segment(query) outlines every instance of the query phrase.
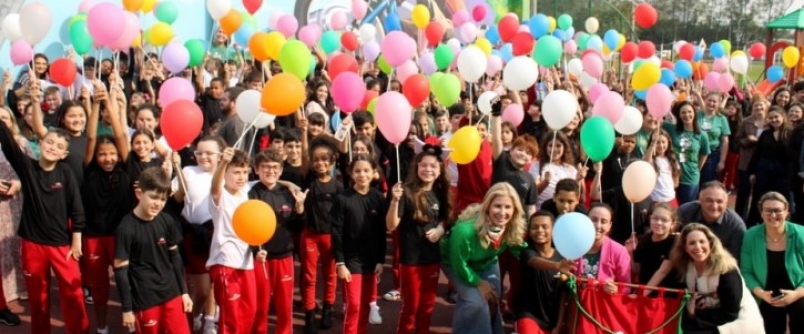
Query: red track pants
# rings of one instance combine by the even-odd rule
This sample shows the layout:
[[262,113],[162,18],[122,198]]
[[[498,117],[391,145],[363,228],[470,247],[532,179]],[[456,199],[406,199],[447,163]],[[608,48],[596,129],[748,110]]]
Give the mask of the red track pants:
[[344,322],[343,326],[343,334],[366,334],[370,308],[372,297],[376,296],[377,279],[374,272],[359,274],[351,273],[351,282],[342,282],[344,288],[343,295],[346,305]]
[[304,276],[302,296],[304,311],[310,311],[315,309],[316,301],[317,269],[319,259],[321,260],[322,266],[323,276],[325,280],[325,289],[323,299],[324,303],[331,305],[335,303],[336,293],[337,279],[331,241],[331,234],[322,234],[313,232],[305,229],[302,233],[301,238],[303,267],[302,270]]
[[91,237],[85,236],[83,239],[83,249],[84,271],[82,272],[84,280],[84,284],[90,287],[95,305],[107,305],[109,298],[110,281],[109,268],[112,266],[114,257],[115,236]]
[[246,334],[251,333],[254,325],[255,313],[257,307],[256,294],[256,283],[254,270],[245,270],[232,268],[220,265],[214,265],[209,268],[210,275],[214,286],[215,300],[219,307],[218,334]]
[[293,312],[292,308],[294,289],[294,271],[293,256],[290,255],[286,257],[278,259],[269,259],[264,262],[255,261],[254,266],[256,281],[256,285],[257,303],[254,329],[251,333],[258,334],[263,334],[268,332],[268,313],[273,300],[277,318],[275,334],[291,334],[292,330]]
[[138,334],[191,334],[187,318],[187,314],[184,312],[182,298],[180,295],[162,304],[154,306],[144,310],[136,312],[137,326],[136,324]]
[[534,319],[525,317],[526,318],[521,318],[517,320],[516,325],[516,329],[517,333],[522,334],[548,334],[551,332],[541,329],[537,322]]
[[402,264],[400,267],[401,275],[407,279],[401,284],[402,306],[397,333],[400,334],[408,334],[412,333],[423,334],[430,333],[429,328],[436,298],[440,268],[440,264],[422,265],[406,265]]

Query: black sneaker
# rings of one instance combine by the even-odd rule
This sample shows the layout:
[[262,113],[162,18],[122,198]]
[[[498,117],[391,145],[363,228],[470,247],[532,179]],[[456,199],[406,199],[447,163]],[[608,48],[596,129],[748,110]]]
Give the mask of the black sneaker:
[[13,313],[7,308],[5,309],[0,310],[0,324],[2,324],[10,326],[16,326],[21,324],[21,320],[20,320],[19,316]]

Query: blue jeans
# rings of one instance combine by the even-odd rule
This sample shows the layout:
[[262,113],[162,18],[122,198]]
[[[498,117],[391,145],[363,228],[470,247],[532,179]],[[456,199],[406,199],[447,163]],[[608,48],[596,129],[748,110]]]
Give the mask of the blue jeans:
[[[441,266],[444,272],[454,286],[457,296],[453,317],[452,328],[452,333],[471,334],[503,334],[502,314],[499,309],[499,305],[495,317],[492,321],[488,303],[480,293],[476,286],[469,285],[464,282],[454,274],[449,266]],[[495,264],[490,268],[483,272],[478,273],[481,279],[491,283],[495,288],[499,301],[502,301],[502,294],[499,265]]]
[[707,182],[716,180],[718,179],[717,166],[720,161],[720,157],[721,155],[720,151],[720,147],[718,147],[709,154],[705,163],[700,173],[700,180],[699,184],[703,184]]
[[679,206],[689,202],[697,200],[699,185],[697,184],[685,184],[681,183],[676,190],[676,196]]

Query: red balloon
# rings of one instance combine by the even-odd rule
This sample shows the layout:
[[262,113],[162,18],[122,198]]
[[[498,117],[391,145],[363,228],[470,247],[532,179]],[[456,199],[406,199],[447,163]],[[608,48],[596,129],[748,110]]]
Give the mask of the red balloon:
[[203,123],[203,115],[199,106],[192,101],[182,100],[178,100],[173,102],[164,109],[160,118],[160,128],[168,144],[173,151],[177,151],[192,143],[201,132]]
[[766,47],[763,43],[757,42],[753,44],[752,44],[749,50],[749,55],[750,53],[751,57],[756,59],[764,57],[766,53]]
[[436,21],[431,21],[427,26],[425,30],[425,36],[427,40],[429,47],[436,47],[442,40],[445,32],[444,28],[440,23]]
[[327,69],[328,74],[333,81],[341,72],[348,71],[358,73],[359,68],[357,62],[353,56],[348,54],[343,53],[334,57],[328,62]]
[[358,48],[359,44],[357,36],[352,32],[350,31],[345,31],[341,36],[341,45],[347,50],[351,52],[355,51]]
[[634,13],[635,21],[641,28],[646,29],[651,27],[656,24],[658,19],[658,15],[656,9],[651,5],[647,3],[641,3],[635,7]]
[[522,31],[517,33],[512,40],[513,55],[516,56],[526,55],[532,52],[534,47],[534,40],[532,36],[529,32]]
[[679,58],[690,61],[692,61],[695,54],[695,48],[692,44],[688,43],[686,43],[680,47],[678,53]]
[[625,63],[629,63],[636,59],[637,55],[639,51],[639,48],[636,43],[632,42],[626,42],[620,51],[621,55],[621,60]]
[[263,1],[261,0],[243,0],[243,4],[245,8],[249,13],[253,15],[257,10],[259,10],[262,5]]
[[674,69],[675,64],[671,61],[667,60],[662,60],[661,65],[662,68],[666,68],[671,70],[675,70]]
[[429,81],[423,74],[416,74],[411,76],[403,83],[402,90],[403,94],[409,102],[411,106],[416,107],[420,105],[424,100],[428,98],[430,93]]
[[476,5],[472,10],[472,18],[473,18],[475,22],[480,22],[485,18],[486,14],[486,9],[484,6],[480,5]]
[[68,87],[74,84],[75,79],[77,75],[77,69],[75,63],[70,60],[66,58],[60,58],[51,63],[49,71],[50,78],[55,82],[64,87]]
[[372,90],[367,90],[364,96],[364,98],[361,104],[360,109],[361,110],[368,110],[368,106],[373,99],[377,98],[379,95],[378,91]]
[[655,55],[655,46],[652,42],[648,41],[643,41],[639,43],[638,48],[638,54],[637,52],[638,57],[645,59],[649,58]]
[[520,25],[519,20],[516,15],[511,14],[507,14],[499,20],[497,28],[502,41],[507,43],[515,36],[518,31]]

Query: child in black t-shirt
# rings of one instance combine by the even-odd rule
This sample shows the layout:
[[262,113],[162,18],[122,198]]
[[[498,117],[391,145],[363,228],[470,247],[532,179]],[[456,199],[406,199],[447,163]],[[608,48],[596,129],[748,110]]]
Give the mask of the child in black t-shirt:
[[168,215],[162,212],[171,189],[170,177],[159,168],[153,167],[147,169],[141,174],[135,194],[139,202],[132,212],[124,217],[115,231],[115,248],[114,271],[123,310],[122,321],[124,327],[132,328],[136,325],[138,333],[154,334],[167,332],[181,334],[189,334],[190,330],[187,315],[192,309],[192,301],[187,292],[182,261],[179,254],[178,245],[182,239],[177,223]]
[[633,253],[632,260],[632,271],[638,273],[639,283],[654,287],[677,288],[683,287],[673,273],[673,266],[670,260],[670,253],[677,238],[675,232],[678,225],[677,212],[670,203],[655,203],[648,214],[651,231],[641,236],[635,245],[634,239],[629,239],[625,245],[628,250]]

